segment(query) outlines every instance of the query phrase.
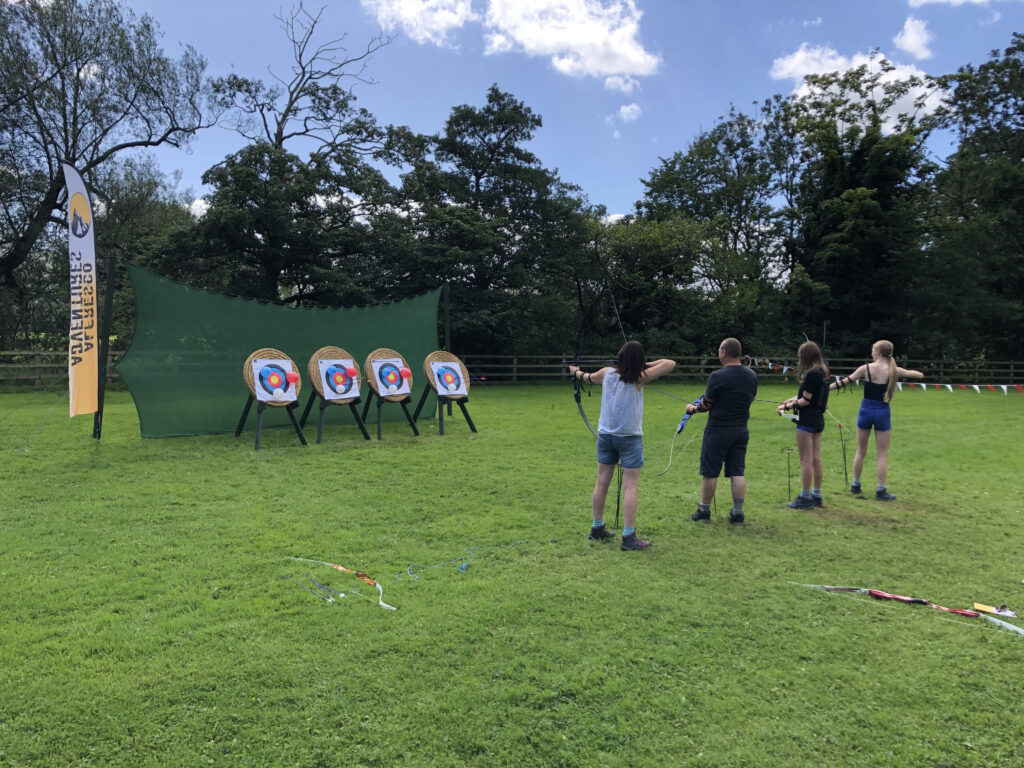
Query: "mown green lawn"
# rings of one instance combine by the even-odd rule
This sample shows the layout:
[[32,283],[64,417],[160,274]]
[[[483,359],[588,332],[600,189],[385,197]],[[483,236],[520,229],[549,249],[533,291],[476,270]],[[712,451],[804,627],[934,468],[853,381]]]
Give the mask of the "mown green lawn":
[[[768,403],[754,403],[744,529],[727,525],[728,483],[722,483],[712,525],[692,524],[702,417],[695,417],[677,441],[673,467],[660,478],[683,403],[649,392],[646,404],[646,465],[640,488],[639,533],[656,544],[644,553],[586,541],[595,451],[566,385],[473,388],[469,408],[480,433],[472,435],[456,409],[442,438],[431,420],[418,439],[399,421],[384,424],[384,440],[365,442],[354,427],[328,427],[323,444],[302,447],[289,429],[266,432],[256,453],[251,434],[142,440],[130,396],[109,395],[100,445],[91,439],[91,417],[69,419],[61,392],[0,394],[4,504],[0,514],[0,760],[3,766],[1021,766],[1024,762],[1024,636],[927,608],[813,590],[792,583],[853,585],[922,597],[950,607],[1006,603],[1024,615],[1023,395],[904,391],[896,396],[889,487],[899,498],[888,504],[846,494],[837,425],[830,420],[825,437],[825,507],[808,513],[787,509],[787,457],[791,460],[793,493],[800,485],[792,428]],[[366,572],[381,583],[394,612],[378,608],[375,590],[352,576],[291,557],[328,561]],[[859,393],[833,397],[833,412],[844,424],[855,420]],[[305,590],[310,577],[348,595],[330,605]],[[703,387],[670,380],[664,390],[691,401]],[[794,388],[763,385],[759,397],[779,401]],[[584,403],[596,425],[597,389]],[[864,485],[873,489],[873,452]]]

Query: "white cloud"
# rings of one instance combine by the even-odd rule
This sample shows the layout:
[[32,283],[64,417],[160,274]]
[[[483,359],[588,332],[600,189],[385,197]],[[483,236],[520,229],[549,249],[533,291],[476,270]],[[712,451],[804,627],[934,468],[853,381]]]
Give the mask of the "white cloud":
[[804,20],[801,25],[806,28],[809,27],[814,27],[821,26],[823,22],[822,16],[819,16],[814,19],[810,20]]
[[908,16],[901,31],[892,39],[899,49],[909,53],[917,59],[926,59],[932,57],[932,52],[928,46],[933,37],[927,30],[925,21]]
[[485,21],[488,54],[520,49],[525,55],[549,57],[555,69],[566,75],[617,78],[610,87],[618,87],[615,83],[625,83],[630,76],[652,75],[657,69],[660,59],[645,50],[638,38],[641,13],[633,0],[614,0],[606,5],[602,0],[489,0]]
[[208,202],[203,199],[195,199],[188,207],[188,209],[193,216],[197,219],[202,218],[210,207]]
[[612,135],[614,139],[618,140],[619,138],[620,140],[621,135],[618,129],[617,129],[615,130],[614,130]]
[[626,123],[636,121],[642,114],[642,110],[639,105],[635,103],[621,106],[618,113],[620,119]]
[[472,22],[483,21],[486,55],[520,52],[528,56],[548,57],[554,69],[565,75],[605,78],[606,89],[630,93],[638,86],[637,77],[655,74],[660,62],[659,57],[647,51],[639,39],[642,14],[634,0],[476,0],[487,4],[483,18],[473,10],[473,0],[360,0],[363,7],[373,14],[386,31],[399,29],[417,42],[447,45],[452,32]]
[[[880,59],[869,54],[857,53],[851,57],[843,56],[833,49],[823,46],[813,46],[803,43],[797,51],[774,61],[770,73],[774,80],[794,80],[794,93],[799,96],[809,94],[810,90],[804,80],[806,75],[846,71],[864,65],[873,73],[879,70]],[[918,97],[926,96],[924,103],[920,109],[925,113],[933,112],[940,105],[941,95],[938,91],[913,88],[892,107],[892,118],[901,113],[912,114],[919,111],[914,102]],[[894,68],[880,76],[883,83],[906,80],[912,77],[924,77],[925,73],[914,66],[890,62]],[[886,121],[887,127],[892,127],[892,119]]]
[[909,6],[915,8],[930,4],[942,4],[956,6],[968,4],[979,5],[987,5],[990,0],[909,0]]
[[388,31],[399,28],[418,43],[432,43],[439,46],[448,44],[449,33],[479,18],[472,10],[472,0],[361,0],[362,6],[374,14],[381,27]]
[[604,84],[607,90],[617,90],[627,94],[631,93],[639,86],[639,82],[634,78],[626,76],[617,75],[606,78]]

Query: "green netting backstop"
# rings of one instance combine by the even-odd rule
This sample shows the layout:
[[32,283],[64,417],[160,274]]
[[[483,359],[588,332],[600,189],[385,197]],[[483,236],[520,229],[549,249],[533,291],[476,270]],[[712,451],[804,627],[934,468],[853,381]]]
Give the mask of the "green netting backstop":
[[[383,346],[400,352],[413,372],[413,406],[427,385],[422,375],[422,360],[438,348],[437,315],[441,289],[411,299],[367,307],[336,309],[297,309],[212,293],[164,278],[138,266],[126,264],[135,289],[136,320],[132,343],[115,368],[130,390],[139,415],[141,433],[145,438],[235,431],[249,394],[242,377],[243,362],[255,350],[270,346],[290,356],[303,380],[297,413],[300,417],[312,388],[306,369],[311,355],[323,346],[340,346],[352,354],[360,370],[367,354]],[[264,413],[263,428],[291,426],[284,408],[268,408]],[[327,423],[353,423],[349,408],[327,408]],[[401,409],[385,404],[384,419],[405,421]],[[432,396],[423,412],[430,417],[437,401]],[[255,405],[245,426],[255,430]],[[318,401],[306,424],[316,424]],[[375,404],[367,419],[376,419]],[[363,401],[370,392],[363,382]]]

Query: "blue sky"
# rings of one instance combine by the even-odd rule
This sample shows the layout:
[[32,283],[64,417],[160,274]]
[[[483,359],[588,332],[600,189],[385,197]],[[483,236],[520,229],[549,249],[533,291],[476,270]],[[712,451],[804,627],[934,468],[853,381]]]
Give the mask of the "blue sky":
[[[376,84],[356,86],[357,100],[383,123],[400,124],[426,134],[441,131],[453,105],[481,105],[492,82],[533,108],[544,119],[531,148],[544,165],[583,190],[593,204],[605,204],[610,214],[628,213],[643,193],[642,181],[662,158],[685,148],[734,104],[741,112],[777,93],[791,94],[805,73],[849,68],[877,49],[903,72],[946,74],[965,64],[982,64],[991,50],[1008,46],[1012,32],[1024,30],[1024,0],[759,0],[415,0],[327,0],[306,5],[314,12],[323,7],[317,42],[342,37],[351,52],[360,51],[374,35],[384,32],[394,39],[371,58],[368,69]],[[276,16],[291,6],[278,0],[176,0],[127,0],[134,12],[152,15],[162,29],[165,52],[176,56],[181,43],[193,45],[208,60],[208,73],[266,77],[267,67],[286,75],[292,54]],[[189,155],[175,150],[156,153],[163,171],[181,170],[182,185],[202,195],[201,174],[244,143],[242,137],[218,127],[198,135]]]

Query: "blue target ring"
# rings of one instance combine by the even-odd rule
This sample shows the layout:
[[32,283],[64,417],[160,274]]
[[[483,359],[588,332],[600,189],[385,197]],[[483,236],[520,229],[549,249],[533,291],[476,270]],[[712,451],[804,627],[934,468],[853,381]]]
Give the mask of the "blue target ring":
[[280,389],[286,391],[290,385],[287,381],[285,370],[280,366],[275,364],[269,364],[262,367],[258,377],[260,385],[265,392],[272,395],[276,389]]
[[349,377],[346,372],[346,368],[332,363],[325,371],[325,383],[328,388],[336,394],[341,395],[347,394],[352,388],[354,383],[354,379]]
[[399,367],[391,363],[383,363],[378,370],[378,381],[384,390],[388,390],[392,386],[398,389],[402,387],[402,377]]
[[436,369],[436,377],[439,389],[450,392],[454,391],[460,388],[461,384],[461,376],[459,371],[449,366],[441,366]]

